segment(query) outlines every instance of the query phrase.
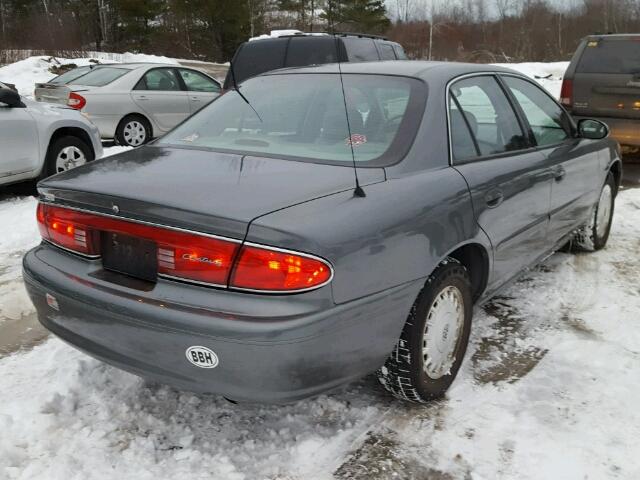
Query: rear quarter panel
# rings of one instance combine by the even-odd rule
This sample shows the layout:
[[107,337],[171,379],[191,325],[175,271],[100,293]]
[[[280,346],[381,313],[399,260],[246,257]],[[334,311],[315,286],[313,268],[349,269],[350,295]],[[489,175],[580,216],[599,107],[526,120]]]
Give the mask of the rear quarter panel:
[[365,187],[366,198],[354,197],[351,190],[281,210],[256,219],[249,228],[247,240],[315,254],[329,260],[336,270],[332,284],[335,303],[342,303],[388,289],[429,275],[443,258],[456,247],[476,238],[490,250],[474,220],[467,184],[459,173],[449,166],[389,180]]

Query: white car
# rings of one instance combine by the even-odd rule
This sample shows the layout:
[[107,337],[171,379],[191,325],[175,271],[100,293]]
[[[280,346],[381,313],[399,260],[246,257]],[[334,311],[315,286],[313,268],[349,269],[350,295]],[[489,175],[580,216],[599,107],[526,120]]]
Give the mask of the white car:
[[103,151],[98,129],[78,111],[65,107],[38,103],[21,97],[17,92],[0,82],[0,185],[41,178],[70,169],[102,156]]
[[221,84],[201,71],[172,64],[141,64],[116,64],[95,66],[86,73],[64,84],[56,83],[36,84],[35,97],[38,101],[64,104],[82,111],[98,128],[103,139],[115,139],[121,145],[137,147],[165,133],[210,102],[220,94]]

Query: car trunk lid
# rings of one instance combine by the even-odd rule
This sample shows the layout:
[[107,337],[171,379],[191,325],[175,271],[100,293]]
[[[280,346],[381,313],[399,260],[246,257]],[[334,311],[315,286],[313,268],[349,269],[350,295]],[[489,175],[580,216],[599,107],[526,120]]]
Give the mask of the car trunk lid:
[[[201,150],[146,146],[126,153],[106,158],[47,179],[39,184],[39,190],[45,198],[77,208],[238,239],[243,239],[251,220],[277,210],[324,196],[354,188],[354,173],[351,167],[220,153]],[[358,174],[362,185],[384,181],[385,176],[383,168],[360,168]]]

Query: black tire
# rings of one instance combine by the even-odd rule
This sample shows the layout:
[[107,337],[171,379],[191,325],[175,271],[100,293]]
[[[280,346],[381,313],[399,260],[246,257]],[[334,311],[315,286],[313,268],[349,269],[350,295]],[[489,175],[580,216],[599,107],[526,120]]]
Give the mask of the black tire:
[[[610,233],[613,218],[617,188],[613,174],[609,173],[603,186],[598,201],[595,205],[591,220],[577,232],[569,243],[567,248],[561,251],[582,252],[591,252],[603,249],[607,244]],[[607,188],[610,193],[608,214],[606,217],[604,225],[600,225],[601,220],[599,216],[600,211],[603,206],[600,199]]]
[[616,187],[614,176],[610,173],[609,173],[600,195],[608,188],[611,193],[609,207],[609,212],[605,225],[598,225],[599,210],[602,206],[600,202],[595,206],[594,219],[590,229],[591,243],[592,241],[594,251],[600,250],[606,246],[610,233],[613,217],[615,205]]
[[67,135],[59,138],[52,142],[49,146],[42,171],[38,179],[43,179],[65,170],[60,170],[56,165],[56,160],[63,150],[69,147],[74,147],[81,151],[87,162],[93,161],[95,157],[92,147],[79,137]]
[[[118,125],[115,136],[116,143],[123,146],[131,146],[136,147],[148,143],[152,138],[152,130],[150,122],[142,115],[132,114],[123,118]],[[139,143],[136,141],[132,141],[128,133],[129,128],[136,124],[136,129],[138,124],[144,129],[144,139]]]
[[[400,399],[421,403],[442,397],[453,382],[462,363],[467,347],[471,328],[473,303],[470,277],[465,267],[453,258],[447,258],[436,269],[427,280],[411,310],[400,337],[392,353],[383,366],[377,373],[378,379],[387,390]],[[425,357],[422,353],[428,314],[437,306],[438,297],[450,288],[457,289],[460,295],[463,318],[462,325],[458,329],[458,333],[453,352],[453,362],[447,372],[437,378],[430,377],[425,370]],[[447,330],[442,333],[446,339]]]

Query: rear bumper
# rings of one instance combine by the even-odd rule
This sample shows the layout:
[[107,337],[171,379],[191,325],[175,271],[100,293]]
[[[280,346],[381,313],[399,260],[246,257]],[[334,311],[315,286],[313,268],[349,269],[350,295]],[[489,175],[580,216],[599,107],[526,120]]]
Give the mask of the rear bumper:
[[[291,401],[321,393],[374,371],[382,364],[393,347],[422,284],[418,281],[342,305],[336,305],[317,295],[265,296],[217,290],[160,280],[150,291],[137,290],[95,278],[91,273],[100,270],[99,262],[90,262],[44,244],[30,251],[24,258],[24,280],[41,322],[45,327],[64,340],[94,357],[135,374],[191,391],[217,393],[234,400],[276,403]],[[206,369],[194,366],[187,360],[186,351],[190,346],[204,346],[214,351],[219,359],[218,367]],[[49,306],[45,297],[47,293],[55,297],[59,309]]]
[[572,116],[577,121],[586,118],[594,118],[607,124],[609,127],[611,133],[611,137],[624,146],[640,147],[640,120],[616,118],[604,117],[592,117]]

